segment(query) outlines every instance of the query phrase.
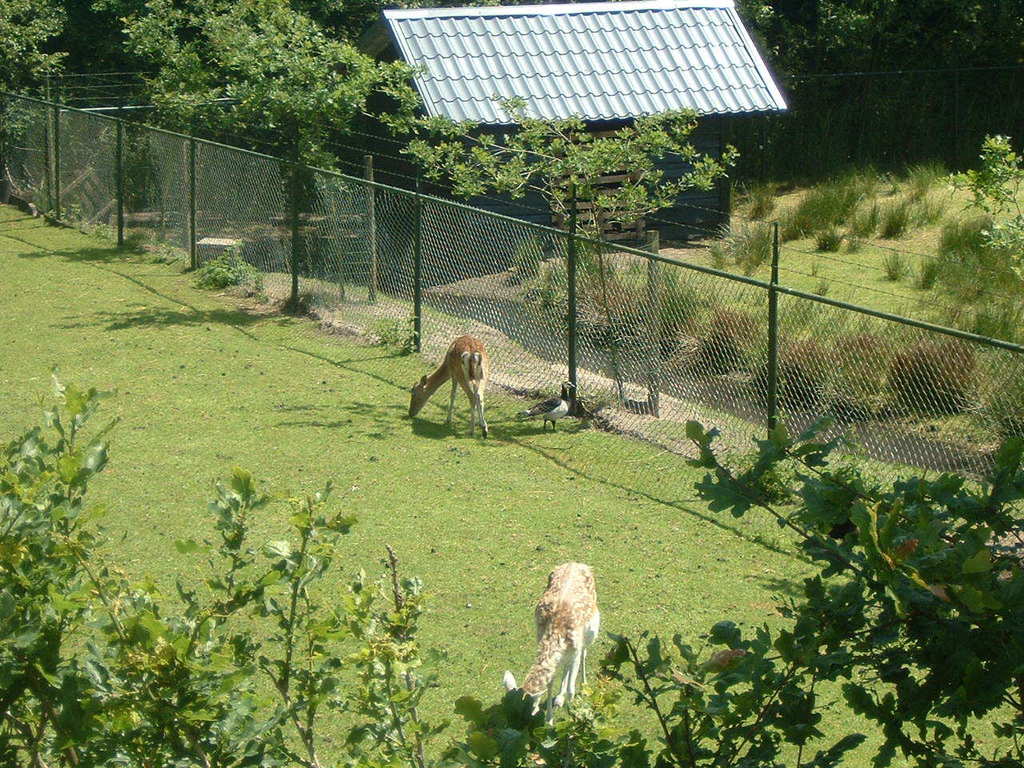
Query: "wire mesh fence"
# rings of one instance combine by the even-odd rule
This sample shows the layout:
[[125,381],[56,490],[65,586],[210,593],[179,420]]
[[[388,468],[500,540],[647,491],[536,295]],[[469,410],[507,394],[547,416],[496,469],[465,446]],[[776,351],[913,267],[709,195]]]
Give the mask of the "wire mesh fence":
[[415,352],[435,366],[454,337],[468,332],[485,342],[491,357],[491,387],[526,398],[556,394],[563,382],[572,382],[583,407],[600,425],[682,455],[689,451],[684,425],[692,418],[720,429],[729,446],[745,450],[775,417],[798,430],[827,415],[832,434],[847,436],[849,454],[876,462],[882,472],[901,466],[982,473],[1003,436],[1024,436],[1024,348],[879,312],[768,282],[675,260],[639,249],[593,240],[410,191],[52,104],[7,95],[2,106],[4,175],[13,194],[66,223],[87,225],[143,246],[174,248],[198,267],[227,255],[249,266],[242,290],[256,302],[309,315],[315,332],[386,345],[397,353]]

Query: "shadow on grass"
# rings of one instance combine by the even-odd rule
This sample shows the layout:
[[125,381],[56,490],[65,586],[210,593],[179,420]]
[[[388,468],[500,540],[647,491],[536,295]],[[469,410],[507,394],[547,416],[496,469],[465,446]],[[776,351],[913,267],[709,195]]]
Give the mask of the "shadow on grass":
[[774,595],[783,595],[787,597],[798,598],[803,595],[803,580],[772,577],[754,577],[754,581],[759,582],[769,592]]
[[151,327],[192,326],[219,324],[235,327],[250,325],[258,322],[263,318],[238,310],[217,309],[201,310],[195,307],[188,310],[176,310],[155,308],[120,312],[101,311],[88,316],[74,316],[67,318],[68,322],[53,325],[54,327],[68,329],[98,326],[103,326],[105,330],[111,331]]
[[[609,478],[589,469],[585,471],[571,464],[551,451],[541,446],[518,439],[519,435],[502,430],[497,436],[526,450],[530,451],[578,477],[646,499],[660,505],[666,506],[707,523],[725,532],[777,554],[801,561],[808,560],[793,548],[787,548],[766,540],[761,535],[749,533],[716,517],[699,511],[687,505],[685,499],[671,499],[662,497],[652,492],[638,488],[636,484],[628,484]],[[563,434],[570,435],[579,430],[566,430]],[[629,439],[623,435],[618,439]]]
[[[379,405],[362,402],[352,402],[335,405],[299,406],[274,406],[277,411],[315,412],[310,419],[282,421],[277,423],[276,427],[289,427],[339,430],[344,436],[356,435],[375,439],[387,439],[395,433],[399,425],[395,418],[394,411],[405,412],[401,405]],[[356,422],[351,418],[329,420],[325,418],[316,418],[317,414],[326,417],[340,413],[364,420]],[[368,427],[365,421],[368,417],[371,421]]]
[[0,230],[3,236],[16,241],[32,250],[17,253],[18,258],[35,259],[57,257],[73,263],[90,263],[105,264],[135,261],[141,256],[151,256],[139,243],[128,241],[121,249],[115,246],[95,247],[85,247],[58,249],[49,249],[18,236],[9,234],[9,230]]

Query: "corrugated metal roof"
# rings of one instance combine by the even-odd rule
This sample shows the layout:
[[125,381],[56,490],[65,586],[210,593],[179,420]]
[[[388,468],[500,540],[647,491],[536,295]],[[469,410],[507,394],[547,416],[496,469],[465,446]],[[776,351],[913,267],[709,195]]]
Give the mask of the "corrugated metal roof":
[[578,116],[588,120],[616,120],[687,107],[701,114],[729,114],[785,110],[784,98],[744,27],[731,0],[648,0],[633,2],[400,10],[384,10],[384,17],[404,61],[423,70],[415,79],[428,114],[491,124],[504,124],[511,121],[498,102],[515,96],[526,99],[530,116],[553,119]]

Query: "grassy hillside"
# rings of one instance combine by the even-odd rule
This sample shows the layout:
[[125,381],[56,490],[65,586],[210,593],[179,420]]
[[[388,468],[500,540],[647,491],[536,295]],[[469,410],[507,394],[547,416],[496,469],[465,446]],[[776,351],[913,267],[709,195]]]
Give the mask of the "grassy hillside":
[[697,248],[666,251],[697,262],[768,279],[771,249],[771,222],[779,221],[781,234],[780,281],[787,286],[887,312],[913,317],[1018,342],[1024,322],[1024,287],[1004,256],[982,246],[976,234],[990,224],[971,207],[969,192],[954,189],[944,168],[930,163],[908,169],[903,176],[880,175],[869,167],[810,187],[786,188],[768,183],[746,187],[737,196],[729,233],[722,240],[708,239]]

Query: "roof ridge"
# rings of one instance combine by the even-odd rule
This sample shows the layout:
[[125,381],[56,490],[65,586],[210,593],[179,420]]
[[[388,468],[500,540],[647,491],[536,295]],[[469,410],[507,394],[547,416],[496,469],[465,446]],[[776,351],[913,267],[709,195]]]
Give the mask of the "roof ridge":
[[480,6],[406,9],[385,9],[382,13],[387,20],[441,18],[450,17],[519,16],[576,15],[595,13],[614,14],[630,11],[657,10],[675,10],[700,8],[735,9],[734,0],[622,0],[618,2],[601,2],[546,4],[507,6]]

